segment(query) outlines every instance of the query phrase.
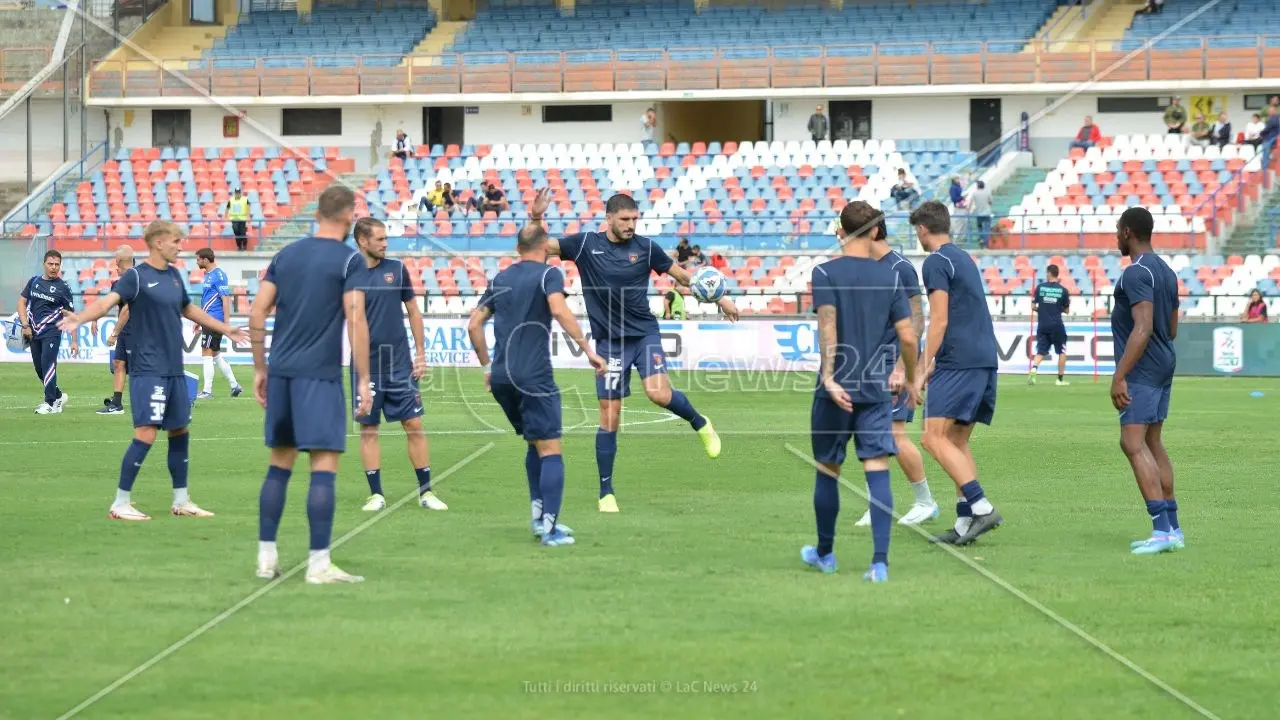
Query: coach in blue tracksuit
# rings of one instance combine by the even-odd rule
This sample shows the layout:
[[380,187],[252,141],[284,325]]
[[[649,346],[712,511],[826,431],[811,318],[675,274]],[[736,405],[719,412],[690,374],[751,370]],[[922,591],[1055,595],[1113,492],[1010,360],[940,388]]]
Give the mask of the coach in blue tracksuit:
[[[43,257],[44,273],[31,278],[22,291],[19,302],[19,319],[24,337],[29,338],[32,359],[36,374],[43,383],[43,402],[34,410],[38,414],[60,413],[69,397],[57,387],[56,367],[62,335],[57,325],[63,314],[74,311],[72,293],[67,283],[60,276],[62,257],[57,250],[48,250]],[[71,341],[71,354],[78,353],[78,341],[73,333]]]

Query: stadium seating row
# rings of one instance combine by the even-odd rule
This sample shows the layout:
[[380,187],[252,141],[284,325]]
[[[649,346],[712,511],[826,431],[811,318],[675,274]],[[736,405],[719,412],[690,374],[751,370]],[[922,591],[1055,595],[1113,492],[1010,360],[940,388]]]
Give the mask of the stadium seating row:
[[[1049,263],[1059,265],[1063,285],[1083,302],[1073,303],[1069,316],[1085,319],[1105,309],[1105,303],[1128,260],[1114,255],[986,255],[978,256],[986,291],[992,298],[1028,297]],[[1268,298],[1280,297],[1280,255],[1216,256],[1178,254],[1164,256],[1177,273],[1187,315],[1196,317],[1238,313],[1239,300],[1256,287]],[[730,290],[746,313],[779,314],[797,313],[804,300],[813,266],[829,258],[817,255],[730,255],[715,257],[713,262],[725,273]],[[494,274],[514,262],[512,256],[472,256],[428,255],[403,257],[418,292],[427,296],[427,311],[435,316],[469,311]],[[108,290],[115,277],[109,260],[69,256],[64,262],[64,276],[79,299],[91,299]],[[235,312],[244,313],[257,290],[259,277],[233,278]],[[582,313],[581,280],[572,261],[551,260],[564,269],[571,305],[577,313]],[[661,294],[673,286],[669,277],[653,275],[650,287],[652,309],[661,314]],[[203,271],[181,263],[188,291],[197,297],[202,290]],[[692,315],[714,315],[714,305],[700,305],[690,298],[686,301]]]

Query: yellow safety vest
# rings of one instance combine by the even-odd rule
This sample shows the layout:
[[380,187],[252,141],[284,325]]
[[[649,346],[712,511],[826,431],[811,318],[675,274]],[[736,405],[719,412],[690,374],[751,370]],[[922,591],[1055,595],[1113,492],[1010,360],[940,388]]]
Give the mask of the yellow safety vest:
[[249,202],[247,197],[242,197],[238,199],[233,197],[229,199],[228,204],[227,219],[233,221],[244,221],[248,220],[249,214]]

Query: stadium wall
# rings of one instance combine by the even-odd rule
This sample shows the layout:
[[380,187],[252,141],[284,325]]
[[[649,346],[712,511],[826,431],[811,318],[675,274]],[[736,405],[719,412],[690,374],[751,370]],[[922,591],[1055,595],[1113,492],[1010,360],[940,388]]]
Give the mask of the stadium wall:
[[[60,99],[35,99],[31,100],[32,150],[33,169],[40,180],[63,162],[63,107]],[[20,107],[0,120],[0,181],[14,181],[26,178],[27,125],[25,109]],[[83,156],[85,151],[80,148],[80,112],[86,112],[88,144],[92,147],[106,139],[106,122],[104,112],[95,108],[82,108],[74,101],[69,103],[68,156],[73,161]]]
[[[623,142],[641,141],[640,117],[651,101],[612,102],[611,120],[604,122],[543,123],[543,104],[496,103],[469,106],[464,118],[464,140],[467,144]],[[879,97],[872,100],[872,136],[881,139],[957,139],[968,149],[970,134],[970,96]],[[1065,153],[1086,115],[1092,115],[1106,136],[1124,133],[1162,133],[1160,112],[1098,113],[1098,94],[1069,97],[1031,126],[1031,149],[1047,160]],[[403,127],[417,144],[423,142],[423,106],[417,104],[345,105],[340,135],[282,138],[301,145],[336,145],[346,148],[369,147],[375,123],[382,122],[382,146],[388,145],[396,129]],[[192,144],[213,147],[276,144],[281,136],[283,108],[254,105],[244,111],[248,119],[263,125],[266,135],[242,121],[238,137],[224,137],[223,118],[234,113],[226,108],[192,107]],[[774,102],[774,139],[784,141],[809,139],[806,124],[815,104],[822,103],[829,110],[829,99],[816,95],[811,98]],[[1032,117],[1059,101],[1059,96],[1022,94],[1000,97],[1003,132],[1017,131],[1023,111]],[[112,127],[122,127],[125,148],[152,145],[150,109],[111,109]],[[1206,91],[1223,100],[1234,126],[1241,131],[1250,113],[1244,109],[1244,92]],[[1145,96],[1168,97],[1148,92]]]

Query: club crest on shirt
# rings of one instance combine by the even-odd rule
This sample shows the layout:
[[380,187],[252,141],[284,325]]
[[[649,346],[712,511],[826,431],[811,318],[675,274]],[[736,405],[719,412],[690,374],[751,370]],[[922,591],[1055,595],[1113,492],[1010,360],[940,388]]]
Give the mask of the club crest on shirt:
[[630,263],[633,263],[637,262],[638,258],[638,254],[632,254],[628,255]]
[[383,275],[384,279],[387,284],[392,284],[394,281],[394,275],[388,272]]

